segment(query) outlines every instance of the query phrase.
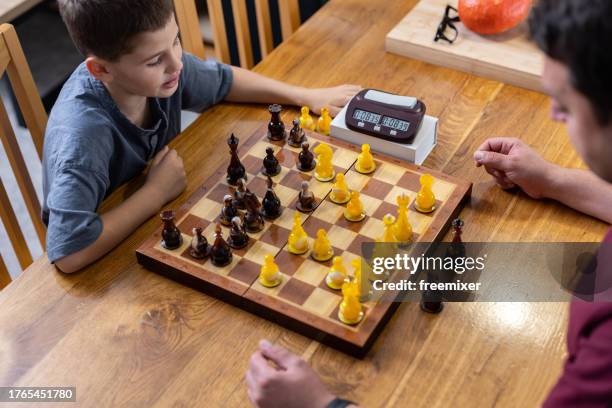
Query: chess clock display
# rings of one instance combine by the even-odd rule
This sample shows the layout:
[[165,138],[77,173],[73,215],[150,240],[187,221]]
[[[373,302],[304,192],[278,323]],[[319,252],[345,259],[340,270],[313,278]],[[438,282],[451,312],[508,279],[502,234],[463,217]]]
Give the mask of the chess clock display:
[[426,107],[423,102],[415,98],[388,94],[381,91],[370,89],[364,89],[355,96],[348,105],[346,120],[346,124],[349,129],[375,137],[393,142],[405,144],[412,143],[421,126],[426,111]]

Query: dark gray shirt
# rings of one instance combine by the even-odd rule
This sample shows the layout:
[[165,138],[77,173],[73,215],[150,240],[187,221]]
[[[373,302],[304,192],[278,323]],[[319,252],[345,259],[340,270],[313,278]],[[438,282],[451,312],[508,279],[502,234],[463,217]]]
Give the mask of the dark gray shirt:
[[231,67],[211,60],[204,61],[185,53],[182,58],[184,66],[180,77],[178,89],[172,97],[163,99],[149,98],[154,125],[149,129],[138,128],[121,113],[103,84],[90,75],[84,64],[80,65],[65,84],[50,115],[45,136],[43,164],[43,220],[47,225],[47,254],[51,262],[76,252],[92,244],[102,232],[102,219],[96,212],[104,198],[119,186],[142,172],[154,155],[180,133],[181,109],[200,112],[221,101],[228,94],[232,81]]

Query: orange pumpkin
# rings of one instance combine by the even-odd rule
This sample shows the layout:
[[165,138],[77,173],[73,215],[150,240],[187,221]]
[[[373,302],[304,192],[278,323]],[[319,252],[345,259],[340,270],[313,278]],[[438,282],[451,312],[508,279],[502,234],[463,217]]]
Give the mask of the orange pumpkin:
[[532,0],[459,0],[458,7],[459,16],[463,24],[469,29],[477,33],[486,35],[493,34],[497,34],[513,28],[525,20],[529,13],[532,4]]

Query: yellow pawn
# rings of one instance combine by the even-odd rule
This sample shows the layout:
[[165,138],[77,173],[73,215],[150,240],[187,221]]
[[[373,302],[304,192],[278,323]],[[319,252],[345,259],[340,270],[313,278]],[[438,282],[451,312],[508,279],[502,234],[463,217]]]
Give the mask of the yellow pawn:
[[356,286],[355,282],[346,282],[342,287],[343,300],[340,305],[338,313],[338,317],[343,323],[351,325],[359,323],[362,319],[364,315],[361,304],[359,301],[359,296],[355,288]]
[[317,131],[325,135],[329,135],[330,133],[330,127],[332,119],[331,118],[329,114],[329,111],[327,107],[323,107],[325,108],[322,108],[321,115],[318,120],[317,125]]
[[371,148],[369,144],[362,144],[362,153],[359,154],[355,168],[359,173],[366,174],[370,174],[376,170],[376,165],[374,161],[373,155],[371,153]]
[[324,229],[319,229],[317,232],[317,236],[313,244],[313,249],[311,255],[314,260],[321,262],[325,262],[329,260],[333,257],[334,253],[332,246],[330,242]]
[[298,255],[306,253],[309,249],[308,237],[306,233],[301,224],[301,217],[298,211],[294,215],[294,224],[291,232],[288,239],[288,248],[289,252]]
[[365,217],[364,207],[362,201],[361,201],[359,192],[355,191],[350,192],[351,197],[348,203],[344,212],[344,217],[349,221],[353,222],[357,222],[362,221]]
[[330,146],[325,143],[321,143],[312,150],[317,155],[315,171],[314,175],[317,180],[324,182],[331,181],[335,176],[335,172],[332,163],[333,151]]
[[315,130],[315,123],[310,113],[309,107],[305,106],[304,105],[301,109],[301,115],[299,118],[300,123],[300,127],[303,129]]
[[348,185],[345,180],[345,176],[342,172],[336,175],[336,180],[333,185],[332,190],[330,194],[330,200],[335,203],[339,204],[343,204],[347,203],[350,199],[350,191]]
[[396,243],[397,239],[394,232],[394,226],[396,219],[392,214],[386,214],[383,218],[383,222],[385,226],[383,235],[376,242],[385,243]]
[[412,242],[413,236],[413,232],[412,227],[408,219],[408,213],[409,197],[402,193],[402,194],[397,197],[398,210],[398,214],[397,219],[393,227],[393,231],[396,241],[403,243],[408,243]]
[[343,264],[342,258],[341,256],[337,256],[333,258],[332,266],[326,277],[326,284],[331,288],[335,290],[341,289],[343,284],[346,280],[347,272]]
[[423,174],[420,178],[421,189],[417,195],[415,202],[415,208],[420,212],[425,213],[429,213],[435,210],[435,196],[432,190],[434,179],[430,174]]
[[282,282],[282,276],[280,272],[277,264],[275,263],[274,258],[271,254],[266,254],[264,258],[264,263],[261,268],[259,278],[259,282],[264,286],[270,288],[277,286]]

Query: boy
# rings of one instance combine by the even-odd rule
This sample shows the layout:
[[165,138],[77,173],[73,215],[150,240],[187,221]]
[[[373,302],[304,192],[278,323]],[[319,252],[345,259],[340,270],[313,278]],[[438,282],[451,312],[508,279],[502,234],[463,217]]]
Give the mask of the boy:
[[[553,119],[560,120],[567,124],[571,141],[592,172],[553,169],[523,144],[513,139],[493,139],[484,144],[475,155],[477,162],[486,166],[502,186],[509,187],[520,183],[529,195],[539,197],[545,188],[546,180],[553,180],[552,192],[569,185],[575,192],[599,201],[579,209],[610,220],[610,184],[612,177],[612,55],[601,41],[612,36],[612,3],[608,0],[540,0],[534,7],[530,21],[531,32],[534,40],[546,55],[542,81],[545,88],[553,99]],[[562,375],[544,403],[544,408],[563,407],[609,407],[612,400],[612,303],[590,303],[577,300],[571,303],[567,337],[568,355]],[[281,348],[262,341],[259,350],[253,355],[246,377],[249,398],[259,407],[346,407],[348,402],[336,400],[310,367],[298,357]],[[606,236],[600,254],[609,257],[609,246],[612,241],[612,228]],[[611,267],[608,263],[601,263],[596,271],[609,276]],[[266,360],[273,360],[279,368],[271,368]],[[530,171],[520,168],[524,162]],[[310,394],[318,397],[309,401]],[[571,176],[573,180],[560,179]]]
[[[47,251],[49,260],[65,273],[75,272],[102,256],[124,239],[139,225],[154,214],[167,202],[179,195],[187,184],[182,159],[165,145],[180,132],[180,109],[200,112],[221,101],[307,105],[316,112],[326,105],[335,113],[360,89],[356,86],[347,85],[326,89],[306,89],[288,85],[242,69],[208,61],[203,61],[182,52],[172,0],[59,0],[60,12],[74,42],[86,58],[66,83],[50,115],[45,138],[43,165],[43,219],[47,225]],[[144,185],[117,207],[103,214],[95,213],[103,199],[120,185],[142,172],[150,161],[150,168]]]

